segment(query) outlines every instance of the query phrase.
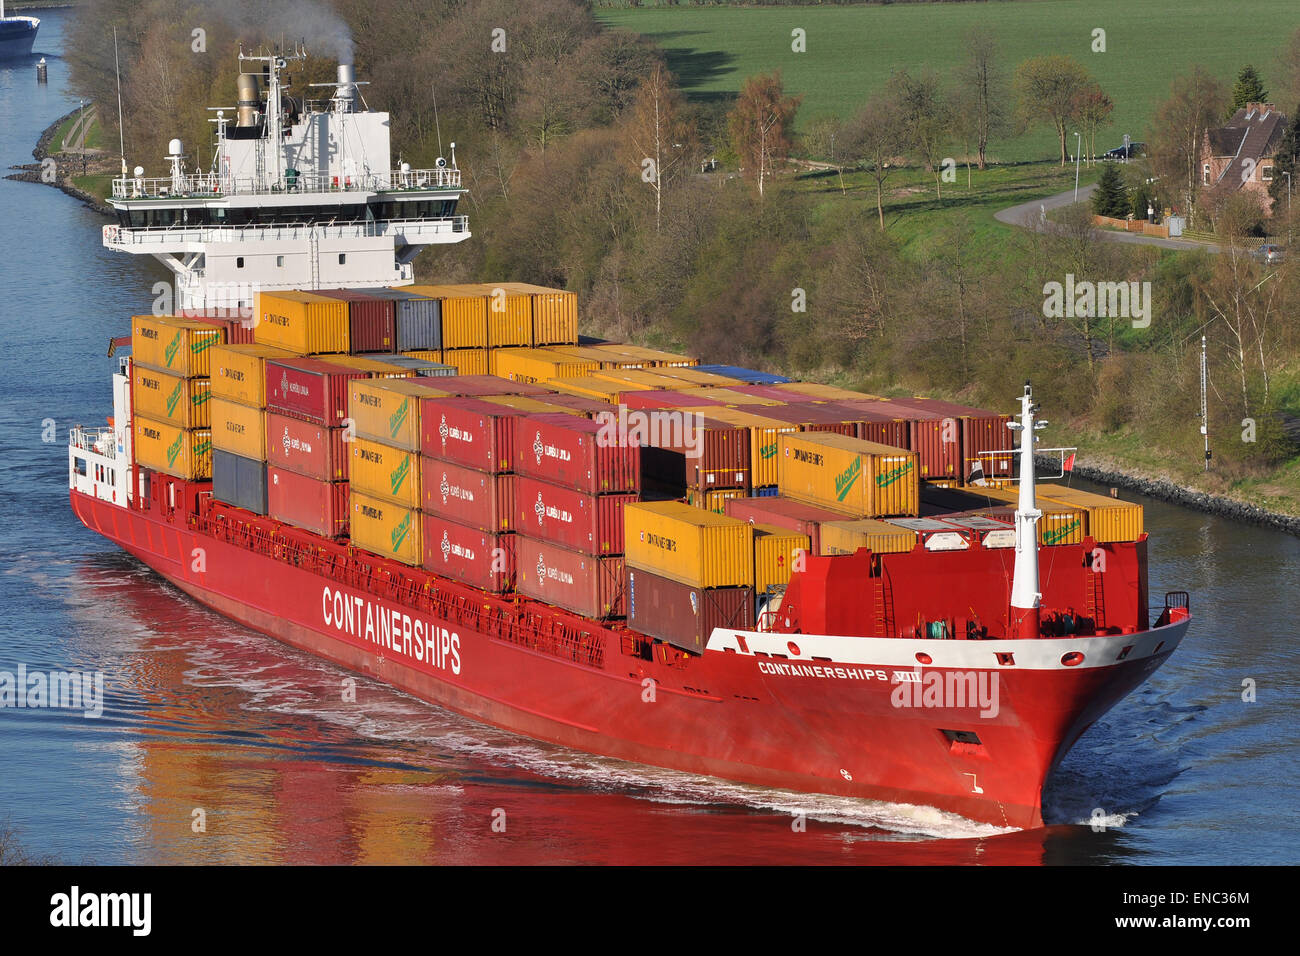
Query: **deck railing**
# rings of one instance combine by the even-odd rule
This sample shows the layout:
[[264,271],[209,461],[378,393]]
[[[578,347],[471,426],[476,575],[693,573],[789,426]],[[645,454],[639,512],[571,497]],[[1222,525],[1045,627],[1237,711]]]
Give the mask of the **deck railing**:
[[259,182],[251,177],[235,177],[214,173],[193,173],[175,177],[117,177],[112,180],[112,198],[121,200],[190,198],[352,192],[385,192],[448,189],[461,187],[461,171],[447,166],[429,169],[392,170],[385,173],[344,176],[325,174],[302,174],[288,169],[282,179],[274,183]]

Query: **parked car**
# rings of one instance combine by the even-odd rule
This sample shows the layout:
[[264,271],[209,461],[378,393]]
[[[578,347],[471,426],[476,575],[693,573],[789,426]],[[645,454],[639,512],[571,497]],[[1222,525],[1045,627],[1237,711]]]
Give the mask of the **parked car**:
[[1122,146],[1109,150],[1103,154],[1103,158],[1113,160],[1130,159],[1145,154],[1146,146],[1144,143],[1130,143],[1127,148]]
[[1252,256],[1261,262],[1269,264],[1277,263],[1283,261],[1285,257],[1285,252],[1282,247],[1272,243],[1264,243],[1252,252]]

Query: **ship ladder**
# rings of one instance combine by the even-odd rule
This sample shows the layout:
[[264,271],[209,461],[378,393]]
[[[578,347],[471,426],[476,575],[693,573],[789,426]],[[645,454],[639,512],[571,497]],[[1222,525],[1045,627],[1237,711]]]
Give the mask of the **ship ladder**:
[[875,618],[876,636],[887,637],[892,635],[892,614],[889,608],[889,594],[883,574],[871,578]]
[[1086,604],[1088,616],[1093,620],[1095,630],[1099,632],[1105,627],[1105,606],[1103,580],[1103,575],[1092,570],[1090,584],[1085,589]]

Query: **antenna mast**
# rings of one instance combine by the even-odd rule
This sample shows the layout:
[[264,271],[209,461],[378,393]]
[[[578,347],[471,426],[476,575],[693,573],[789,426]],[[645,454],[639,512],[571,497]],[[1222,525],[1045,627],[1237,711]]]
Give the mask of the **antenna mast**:
[[115,26],[113,31],[114,41],[115,67],[119,120],[119,142],[123,179],[127,174],[127,166],[125,158],[124,141],[124,127],[121,88],[120,69],[120,63],[118,49],[117,31]]

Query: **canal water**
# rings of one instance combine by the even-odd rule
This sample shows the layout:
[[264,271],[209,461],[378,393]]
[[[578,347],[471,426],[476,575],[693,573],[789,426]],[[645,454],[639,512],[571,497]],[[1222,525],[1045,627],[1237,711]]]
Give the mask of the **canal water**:
[[[99,424],[110,411],[108,338],[128,332],[130,314],[148,310],[158,266],[101,248],[101,217],[52,187],[0,179],[0,317],[0,670],[103,672],[106,698],[98,719],[55,709],[0,709],[0,822],[29,853],[70,863],[359,862],[506,863],[1020,863],[1251,864],[1300,862],[1300,762],[1294,597],[1300,576],[1300,539],[1145,500],[1153,598],[1174,589],[1191,591],[1195,619],[1189,636],[1167,665],[1084,735],[1048,784],[1045,830],[1005,833],[930,810],[765,790],[587,756],[492,730],[357,677],[356,703],[343,702],[343,671],[243,629],[191,601],[76,522],[67,506],[65,441],[70,424]],[[77,106],[60,53],[69,10],[44,11],[37,49],[49,62],[49,83],[37,85],[33,60],[0,65],[0,163],[26,163],[43,128]]]

